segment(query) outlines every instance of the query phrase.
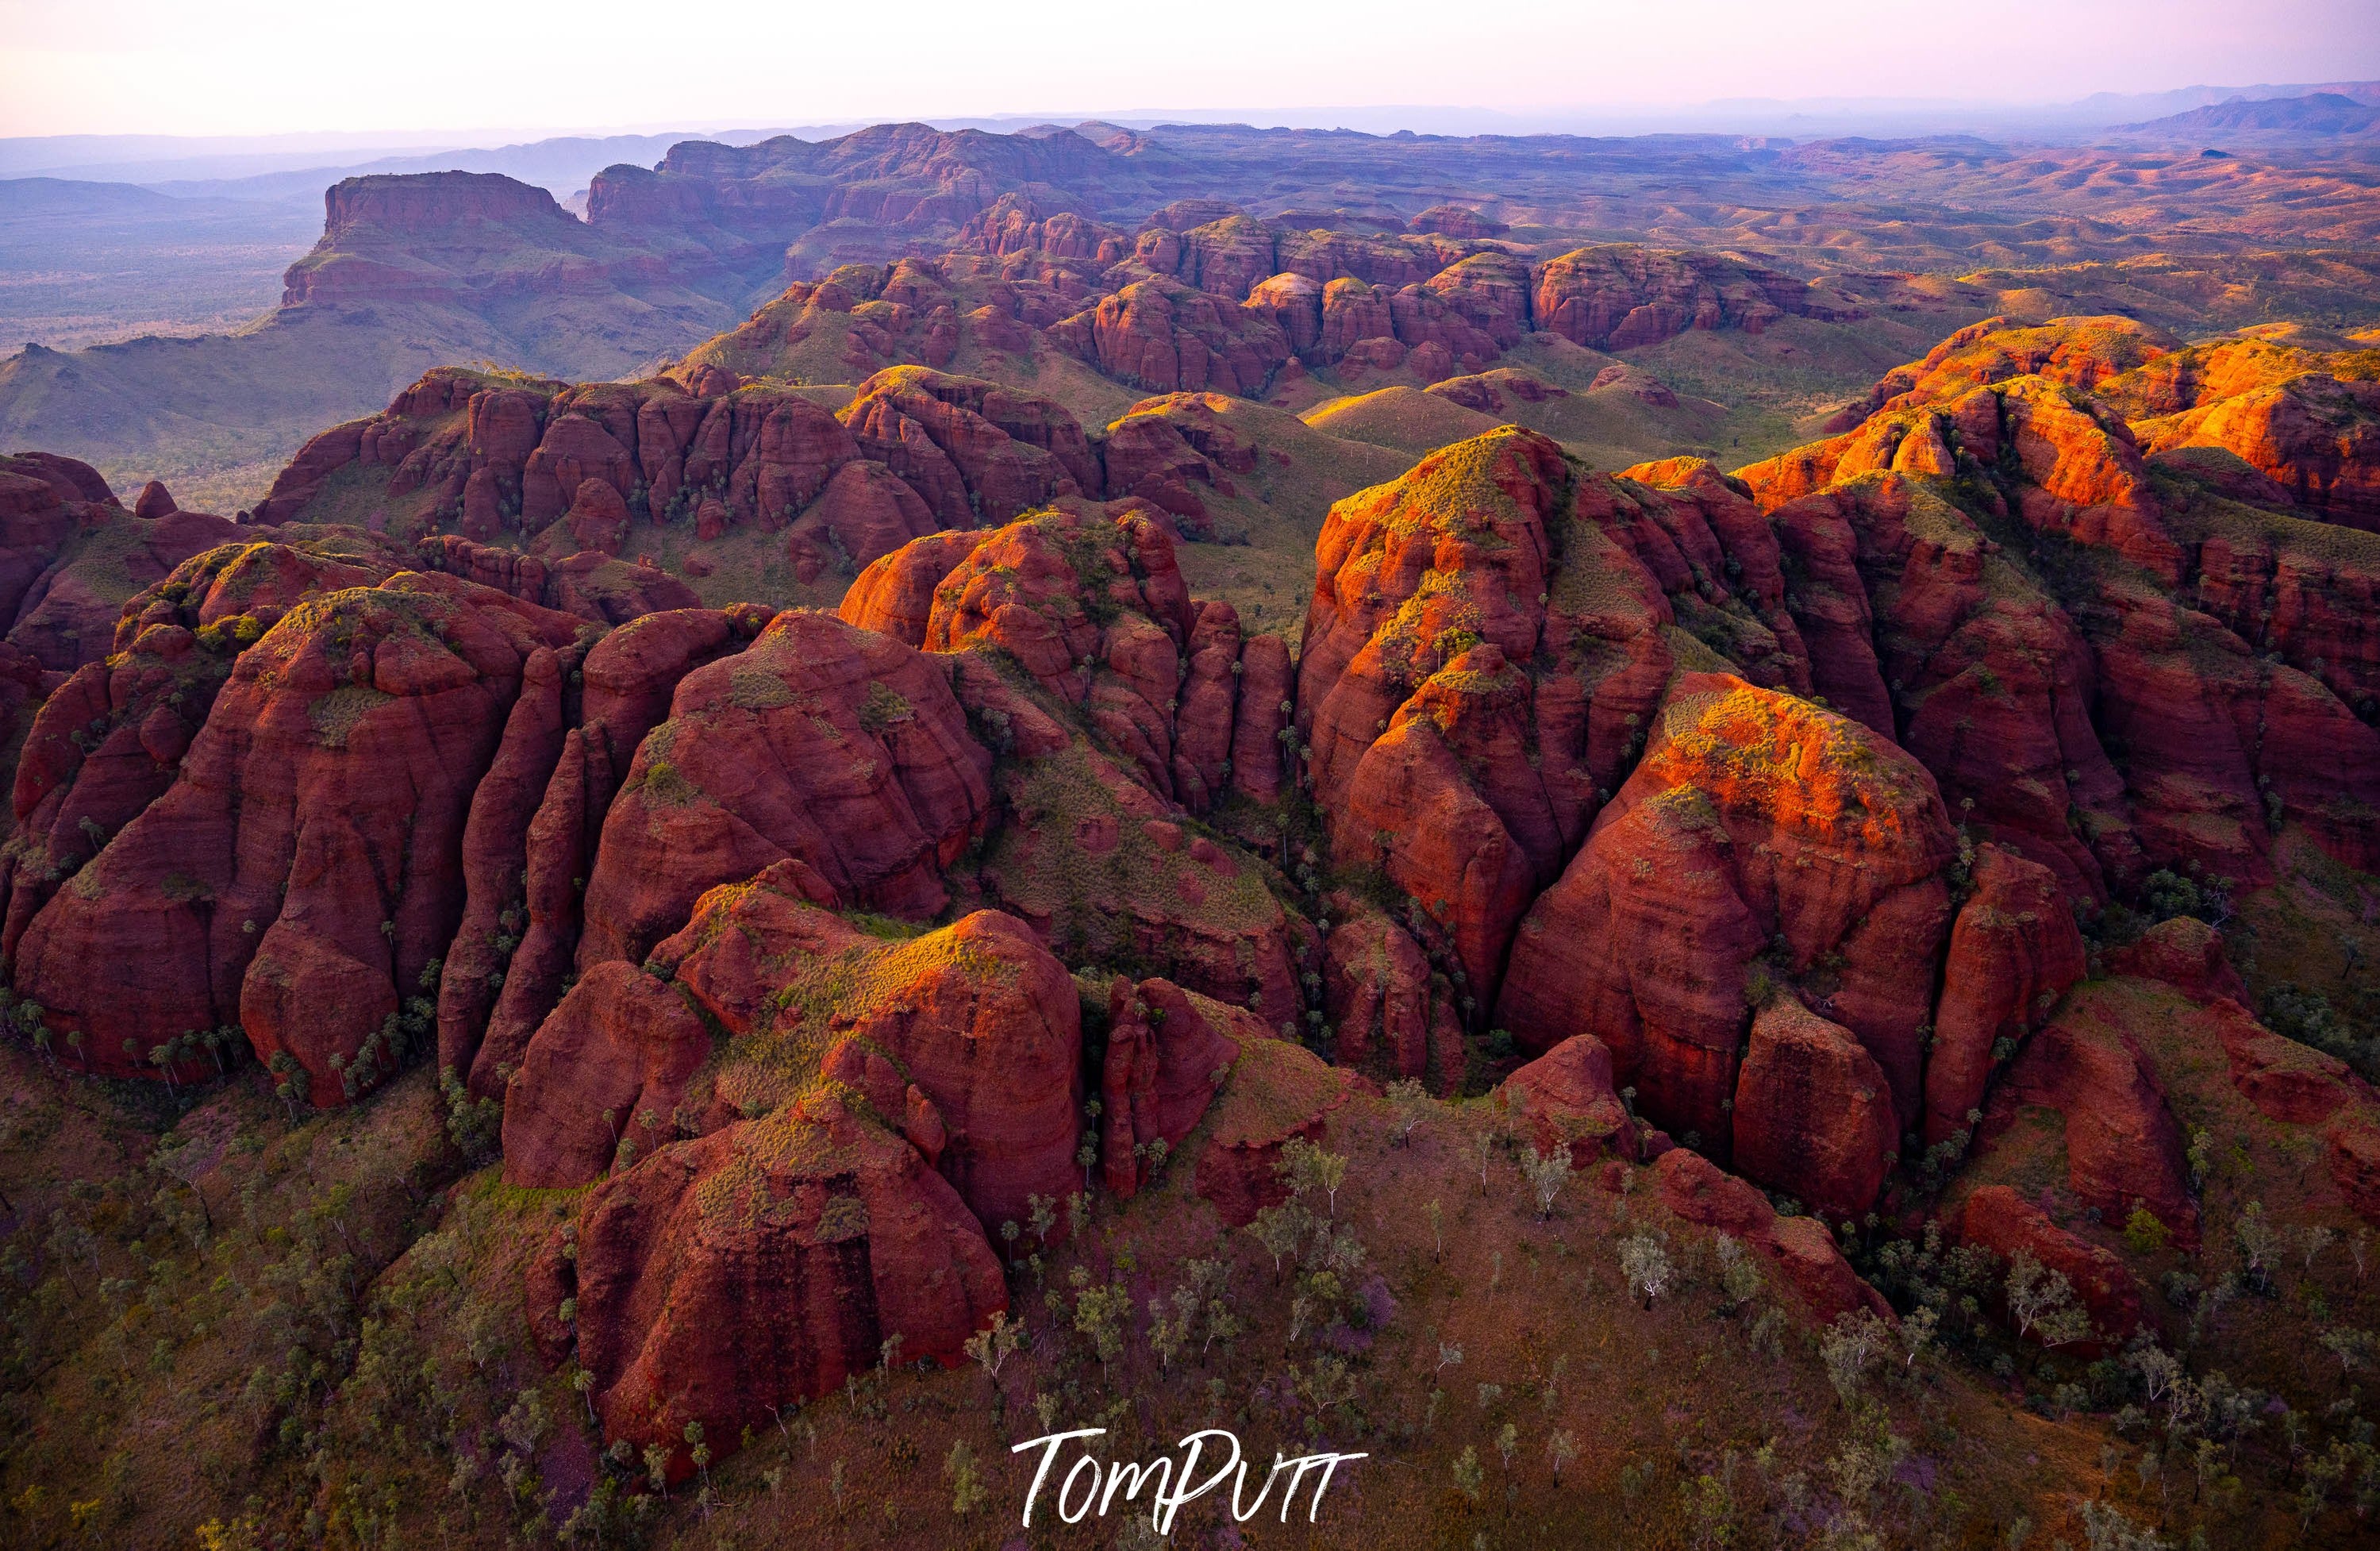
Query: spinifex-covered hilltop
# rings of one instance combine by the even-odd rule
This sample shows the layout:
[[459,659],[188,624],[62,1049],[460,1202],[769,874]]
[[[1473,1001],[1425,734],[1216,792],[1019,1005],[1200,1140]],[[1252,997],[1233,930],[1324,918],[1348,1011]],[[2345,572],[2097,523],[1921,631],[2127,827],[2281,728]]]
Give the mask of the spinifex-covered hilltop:
[[[0,1514],[27,1545],[1014,1544],[1028,1473],[1009,1447],[1059,1428],[1106,1427],[1101,1458],[1146,1459],[1196,1426],[1231,1426],[1253,1451],[1362,1453],[1308,1528],[1185,1509],[1190,1545],[2340,1545],[2367,1541],[2380,1470],[2361,1387],[2379,1353],[2380,1114],[2368,959],[2380,951],[2380,370],[2355,339],[2297,326],[2183,338],[2122,316],[1973,323],[1880,380],[1817,440],[1729,472],[1706,458],[1596,458],[1599,401],[1694,413],[1620,348],[1741,346],[1873,302],[1714,254],[1598,247],[1530,260],[1460,212],[1360,239],[1197,210],[1133,233],[1014,200],[979,207],[957,252],[837,266],[652,377],[582,385],[446,367],[309,443],[242,523],[181,511],[161,485],[127,510],[86,464],[28,453],[0,471],[1,681],[18,740],[0,935],[17,1039],[0,1171],[6,1406]],[[1384,405],[1294,389],[1355,361],[1403,379]],[[1068,1529],[1040,1512],[1025,1545],[1111,1545],[1122,1513]]]

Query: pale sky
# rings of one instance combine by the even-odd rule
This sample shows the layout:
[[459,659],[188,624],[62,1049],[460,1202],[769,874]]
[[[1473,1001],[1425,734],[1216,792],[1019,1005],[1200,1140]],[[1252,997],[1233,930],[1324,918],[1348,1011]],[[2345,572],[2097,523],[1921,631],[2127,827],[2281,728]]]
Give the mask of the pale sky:
[[897,5],[630,0],[430,0],[395,5],[331,0],[0,0],[0,135],[110,133],[222,134],[658,126],[1143,110],[1397,104],[1589,110],[1738,98],[1891,97],[2046,104],[2107,91],[2380,78],[2380,0],[2001,0],[1968,6],[1880,0],[1512,0],[1494,5],[1390,0],[1318,6],[1280,0],[908,0]]

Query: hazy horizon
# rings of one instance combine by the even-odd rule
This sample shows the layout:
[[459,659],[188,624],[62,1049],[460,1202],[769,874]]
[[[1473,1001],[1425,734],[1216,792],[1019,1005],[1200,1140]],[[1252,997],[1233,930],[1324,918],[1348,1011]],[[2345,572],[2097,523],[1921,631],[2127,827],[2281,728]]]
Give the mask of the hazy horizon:
[[[1305,117],[1320,128],[1382,115],[1490,116],[1520,125],[1662,120],[1737,107],[1755,116],[1794,106],[1925,115],[2046,107],[2095,96],[2380,78],[2380,21],[2359,0],[2281,0],[2252,9],[2210,0],[2011,0],[1980,36],[1961,18],[1864,0],[1822,0],[1788,8],[1740,0],[1681,0],[1659,10],[1523,0],[1466,31],[1415,6],[1375,6],[1357,26],[1343,13],[1219,0],[1197,10],[1198,25],[1062,0],[1027,18],[931,0],[895,34],[865,11],[798,11],[734,0],[706,11],[701,31],[651,31],[624,0],[589,0],[564,14],[503,0],[475,7],[468,47],[445,30],[393,28],[383,13],[320,12],[294,35],[281,8],[238,0],[196,11],[153,0],[90,0],[70,9],[30,0],[0,0],[0,137],[353,135],[445,139],[845,124],[909,119]],[[1067,109],[1047,104],[1137,99],[1199,106]]]

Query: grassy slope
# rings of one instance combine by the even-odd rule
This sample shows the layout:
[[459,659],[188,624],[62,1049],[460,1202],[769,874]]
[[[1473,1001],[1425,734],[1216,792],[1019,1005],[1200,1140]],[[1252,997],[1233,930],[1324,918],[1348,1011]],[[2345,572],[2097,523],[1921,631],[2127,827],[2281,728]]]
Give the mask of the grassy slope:
[[1233,398],[1221,412],[1226,424],[1258,449],[1257,468],[1250,474],[1232,476],[1236,497],[1206,499],[1219,530],[1238,530],[1245,543],[1184,544],[1177,553],[1193,595],[1220,597],[1233,604],[1246,633],[1283,633],[1297,640],[1313,586],[1313,549],[1331,504],[1354,492],[1400,477],[1415,460],[1409,454],[1319,431],[1283,410]]
[[0,446],[56,451],[91,462],[122,492],[163,477],[185,507],[229,512],[260,500],[274,476],[308,437],[330,425],[379,410],[401,389],[434,365],[481,362],[590,381],[629,374],[719,324],[719,313],[699,299],[685,295],[657,302],[630,298],[563,297],[528,303],[491,303],[481,311],[422,301],[279,309],[239,333],[184,338],[148,337],[77,352],[28,352],[0,361]]
[[[1609,470],[1681,454],[1708,456],[1730,468],[1810,441],[1825,418],[1893,366],[1919,356],[1943,335],[1984,314],[1961,300],[1947,310],[1830,324],[1789,317],[1756,336],[1736,330],[1692,331],[1655,346],[1611,354],[1585,348],[1551,334],[1530,334],[1495,363],[1567,389],[1568,397],[1530,404],[1510,397],[1502,419],[1551,434],[1591,466]],[[1409,372],[1322,371],[1291,380],[1272,399],[1330,433],[1419,455],[1476,433],[1500,420],[1418,392],[1423,384]],[[1617,360],[1641,367],[1679,396],[1674,409],[1647,405],[1621,388],[1591,389],[1596,375]]]
[[[1853,1512],[1888,1545],[1997,1545],[2016,1517],[2080,1544],[2072,1513],[2083,1496],[2109,1496],[2143,1521],[2161,1510],[2139,1446],[2088,1417],[2057,1421],[2015,1403],[2077,1367],[2018,1353],[2005,1386],[1983,1370],[2005,1346],[1877,1364],[1840,1397],[1791,1290],[1770,1279],[1743,1298],[1725,1290],[1715,1235],[1669,1217],[1644,1170],[1612,1167],[1572,1179],[1540,1222],[1492,1104],[1429,1105],[1408,1144],[1389,1103],[1358,1094],[1331,1119],[1328,1144],[1351,1161],[1335,1203],[1314,1198],[1363,1248],[1345,1283],[1367,1313],[1291,1337],[1300,1282],[1244,1233],[1224,1233],[1189,1185],[1205,1136],[1266,1099],[1247,1068],[1155,1188],[1123,1208],[1102,1200],[1082,1238],[1014,1272],[1012,1295],[1032,1339],[994,1381],[978,1369],[889,1374],[791,1412],[711,1472],[716,1502],[601,1499],[604,1545],[979,1546],[1006,1545],[1030,1472],[1008,1446],[1057,1426],[1107,1425],[1102,1457],[1147,1458],[1196,1426],[1231,1426],[1258,1456],[1326,1447],[1370,1453],[1334,1486],[1318,1527],[1281,1542],[1272,1513],[1243,1529],[1251,1545],[1403,1546],[1776,1544]],[[0,1517],[12,1545],[190,1545],[201,1521],[243,1519],[301,1544],[487,1545],[540,1542],[601,1476],[576,1396],[530,1357],[518,1291],[525,1253],[571,1209],[572,1193],[512,1191],[484,1170],[441,1190],[456,1165],[436,1138],[437,1101],[419,1070],[354,1110],[290,1123],[250,1072],[178,1116],[164,1095],[62,1081],[13,1045],[1,1050],[0,1182],[16,1212],[0,1301],[9,1319]],[[2283,1370],[2318,1299],[2330,1317],[2372,1321],[2374,1296],[2338,1251],[2313,1274],[2283,1276],[2284,1325],[2243,1306],[2216,1327],[2210,1355]],[[1191,1258],[1222,1260],[1237,1331],[1162,1363],[1147,1340],[1146,1301],[1170,1294]],[[2193,1508],[2186,1469],[2166,1479],[2168,1530],[2203,1521],[2217,1545],[2275,1545],[2296,1525],[2275,1496],[2233,1485]],[[1074,1325],[1080,1287],[1123,1284],[1135,1311],[1123,1349],[1103,1362]],[[1617,1247],[1637,1234],[1658,1239],[1678,1275],[1648,1312],[1624,1289]],[[141,1166],[161,1137],[199,1136],[208,1230],[191,1188]],[[2220,1098],[2216,1069],[2168,1067],[2187,1119]],[[1031,1545],[1105,1547],[1123,1524],[1062,1531],[1038,1512]],[[45,1252],[51,1210],[97,1228],[100,1281],[70,1238]],[[988,1498],[957,1516],[946,1464],[964,1441]],[[2325,1405],[2342,1386],[2325,1359],[2286,1392],[2295,1409]],[[2334,1509],[2298,1545],[2352,1545],[2357,1526]],[[1548,1450],[1559,1432],[1578,1448],[1557,1487]],[[1476,1502],[1459,1487],[1464,1451],[1481,1465]],[[1211,1529],[1211,1501],[1188,1510],[1183,1529]],[[2141,995],[2119,982],[2085,995]]]

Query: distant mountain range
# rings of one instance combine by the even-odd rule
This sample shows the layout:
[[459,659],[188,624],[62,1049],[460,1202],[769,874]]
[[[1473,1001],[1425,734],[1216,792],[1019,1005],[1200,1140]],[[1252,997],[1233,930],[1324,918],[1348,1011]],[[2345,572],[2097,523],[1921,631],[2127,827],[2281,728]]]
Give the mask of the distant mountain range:
[[[1046,118],[1092,117],[1140,131],[1166,126],[1227,124],[1462,136],[1709,132],[1809,137],[1854,134],[1890,137],[1966,131],[2068,139],[2111,128],[2143,128],[2211,106],[2324,96],[2380,107],[2380,80],[2235,86],[2193,86],[2150,93],[2100,93],[2062,104],[2020,104],[1923,98],[1731,99],[1670,107],[1623,104],[1535,112],[1431,104],[1290,106],[1272,110],[1117,110],[1090,115],[1007,115],[930,118],[935,128],[1014,133]],[[816,142],[868,127],[854,122],[725,128],[686,126],[638,133],[574,134],[517,140],[473,132],[207,137],[87,135],[0,138],[0,179],[32,177],[144,185],[173,193],[312,202],[328,184],[348,176],[454,170],[500,173],[548,189],[565,201],[602,167],[620,162],[650,164],[674,144],[696,139],[740,146],[787,134]]]
[[2338,92],[2320,92],[2294,97],[2262,100],[2237,98],[2142,123],[2119,126],[2119,131],[2144,135],[2162,134],[2182,138],[2228,137],[2253,143],[2334,138],[2369,138],[2380,130],[2380,106]]

